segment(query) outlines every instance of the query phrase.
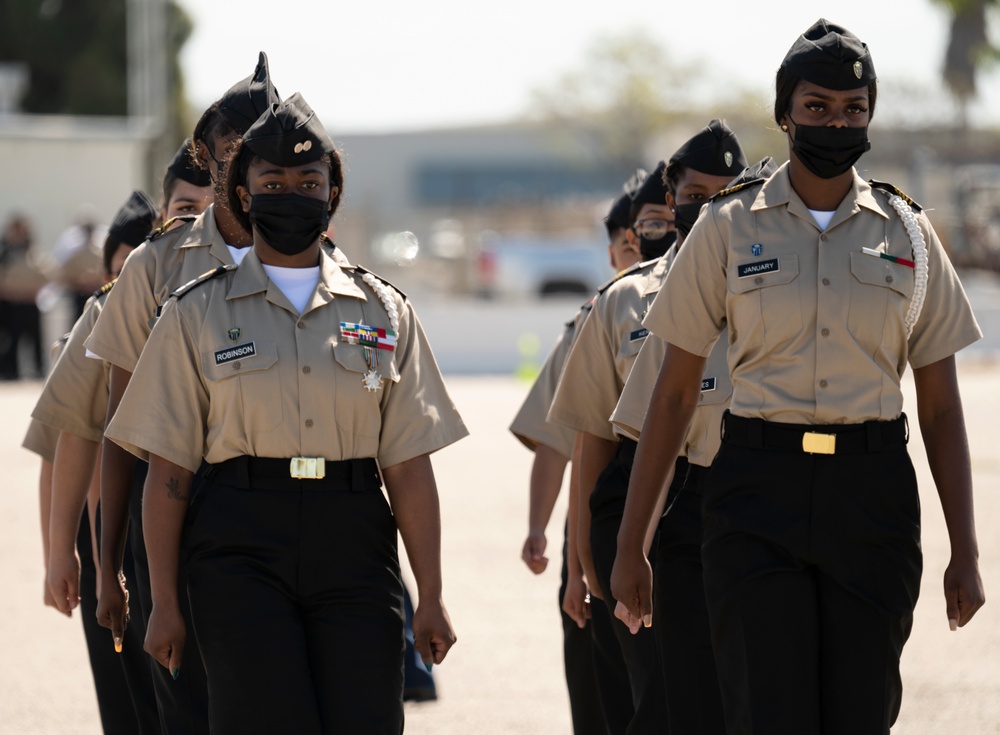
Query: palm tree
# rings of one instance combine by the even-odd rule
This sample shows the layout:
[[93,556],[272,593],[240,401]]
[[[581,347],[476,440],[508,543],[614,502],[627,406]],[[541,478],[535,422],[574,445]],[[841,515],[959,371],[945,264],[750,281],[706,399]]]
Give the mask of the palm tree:
[[989,41],[986,30],[987,8],[1000,6],[1000,0],[931,0],[937,4],[947,9],[951,16],[949,36],[942,73],[946,85],[958,104],[959,124],[963,130],[968,126],[968,107],[977,95],[976,73],[987,64],[997,60],[1000,50]]

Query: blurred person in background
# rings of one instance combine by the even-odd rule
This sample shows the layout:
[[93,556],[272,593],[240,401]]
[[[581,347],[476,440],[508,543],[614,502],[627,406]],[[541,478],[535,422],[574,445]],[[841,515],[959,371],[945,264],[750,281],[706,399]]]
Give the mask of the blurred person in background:
[[71,323],[75,323],[92,294],[103,285],[102,246],[107,234],[107,227],[99,223],[99,217],[89,205],[81,208],[74,223],[57,238],[52,250],[51,286],[63,290],[71,302]]
[[[42,360],[40,314],[36,299],[46,280],[32,250],[33,242],[29,221],[23,215],[14,215],[8,222],[0,239],[0,377],[4,380],[14,380],[24,377],[40,377],[44,371]],[[22,366],[19,353],[26,344],[31,366]]]

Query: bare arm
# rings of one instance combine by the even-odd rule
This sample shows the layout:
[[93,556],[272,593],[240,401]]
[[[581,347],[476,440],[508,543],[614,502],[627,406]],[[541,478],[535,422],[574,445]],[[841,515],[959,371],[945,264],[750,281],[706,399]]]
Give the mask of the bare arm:
[[600,587],[593,562],[590,539],[591,517],[589,501],[600,475],[614,457],[618,447],[617,443],[583,432],[583,438],[580,477],[580,495],[578,513],[577,546],[581,563],[593,596],[603,599],[605,593]]
[[44,605],[56,608],[56,604],[49,590],[47,579],[50,551],[49,521],[51,513],[52,476],[53,468],[52,463],[43,459],[41,463],[39,477],[39,501],[41,534],[43,550],[43,566],[45,573],[43,580],[43,599]]
[[[97,612],[98,622],[103,626],[111,629],[116,646],[120,646],[122,640],[127,617],[127,602],[123,579],[120,574],[127,538],[131,485],[137,459],[106,437],[102,443],[101,464],[101,591]],[[112,364],[110,374],[109,399],[105,427],[113,418],[131,378],[131,373]]]
[[624,604],[633,618],[642,619],[645,625],[651,625],[652,603],[652,574],[643,546],[664,486],[669,479],[698,402],[705,359],[668,343],[665,358],[656,382],[641,434],[632,470],[623,518],[618,537],[618,548],[612,578],[612,595]]
[[548,562],[545,552],[547,544],[545,532],[561,488],[563,478],[568,459],[554,449],[544,444],[538,444],[535,450],[530,479],[529,500],[529,531],[522,549],[522,559],[532,572],[539,574],[546,570]]
[[585,626],[589,611],[585,602],[587,592],[582,565],[580,561],[577,542],[580,495],[580,484],[579,471],[582,449],[582,435],[577,434],[575,439],[571,464],[566,542],[567,568],[567,585],[561,605],[564,612],[577,623],[581,629]]
[[975,526],[970,457],[961,398],[958,387],[954,356],[914,370],[918,409],[918,418],[931,472],[938,492],[951,543],[951,557],[944,579],[947,615],[952,629],[967,624],[985,602],[985,594],[978,567],[979,552]]
[[441,663],[456,640],[442,597],[440,508],[436,484],[429,456],[425,454],[382,469],[388,497],[415,577],[418,593],[418,606],[414,614],[413,625],[415,647],[428,669],[432,664]]
[[176,677],[181,667],[186,631],[178,600],[178,570],[183,523],[189,504],[189,496],[193,472],[151,453],[148,473],[143,492],[143,529],[148,559],[152,605],[144,649]]
[[49,524],[50,548],[47,582],[51,594],[58,610],[69,616],[78,604],[80,597],[80,561],[76,545],[82,516],[94,471],[99,447],[97,443],[64,431],[60,433],[57,443],[53,468],[51,507]]

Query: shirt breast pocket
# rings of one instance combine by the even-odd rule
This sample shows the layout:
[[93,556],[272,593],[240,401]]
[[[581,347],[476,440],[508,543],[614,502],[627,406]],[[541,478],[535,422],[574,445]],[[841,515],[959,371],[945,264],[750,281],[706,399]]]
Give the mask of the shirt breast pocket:
[[786,255],[771,261],[754,260],[730,263],[727,274],[728,289],[731,295],[731,304],[727,314],[730,332],[730,341],[750,345],[775,345],[790,341],[802,331],[801,301],[798,258],[794,255]]
[[369,365],[362,345],[341,341],[333,344],[333,357],[339,368],[335,379],[336,393],[335,409],[338,427],[362,436],[378,436],[381,428],[381,399],[389,384],[398,382],[400,378],[393,352],[371,348],[373,364]]
[[906,341],[904,319],[913,295],[914,281],[913,269],[862,253],[854,252],[851,256],[850,264],[852,277],[848,322],[848,329],[855,341],[874,350],[888,343],[903,345]]
[[256,340],[213,352],[201,353],[203,373],[209,386],[212,414],[231,422],[241,416],[245,434],[252,439],[253,431],[272,431],[283,423],[282,384],[278,367],[278,353],[276,343]]

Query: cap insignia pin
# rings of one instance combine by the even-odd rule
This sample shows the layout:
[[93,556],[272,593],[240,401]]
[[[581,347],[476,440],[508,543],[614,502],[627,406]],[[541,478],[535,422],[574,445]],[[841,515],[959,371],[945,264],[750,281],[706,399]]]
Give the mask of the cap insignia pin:
[[302,149],[304,152],[308,152],[312,147],[312,142],[311,140],[307,140],[302,143]]
[[857,79],[861,79],[863,75],[863,65],[860,60],[853,63],[853,71]]
[[238,341],[240,337],[241,333],[241,328],[237,327],[229,329],[227,334],[229,339],[234,343]]
[[303,150],[303,144],[304,143],[300,142],[295,145],[293,149],[295,154],[301,153]]
[[733,155],[731,151],[726,151],[724,154],[724,161],[727,168],[732,166],[733,162]]

